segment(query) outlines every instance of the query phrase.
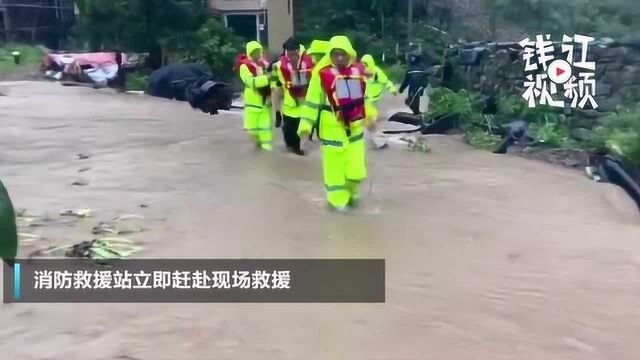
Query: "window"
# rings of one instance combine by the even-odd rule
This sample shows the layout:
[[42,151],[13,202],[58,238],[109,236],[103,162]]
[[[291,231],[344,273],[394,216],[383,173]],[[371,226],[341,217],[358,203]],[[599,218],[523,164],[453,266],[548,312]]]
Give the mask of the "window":
[[235,34],[240,36],[249,41],[252,40],[257,40],[258,35],[257,32],[257,16],[254,14],[231,14],[226,16],[227,25]]

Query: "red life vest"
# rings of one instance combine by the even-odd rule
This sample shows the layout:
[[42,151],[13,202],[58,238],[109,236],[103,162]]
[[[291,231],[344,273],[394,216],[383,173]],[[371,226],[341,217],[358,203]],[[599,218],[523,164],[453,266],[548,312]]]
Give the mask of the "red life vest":
[[280,68],[285,82],[284,86],[286,87],[293,98],[297,100],[306,96],[311,74],[314,65],[310,56],[305,53],[302,53],[298,65],[292,64],[286,56],[282,55],[280,58]]
[[[263,58],[257,63],[253,61],[245,54],[240,54],[236,59],[233,70],[235,72],[239,71],[241,65],[246,65],[252,74],[254,76],[258,76],[258,67],[262,68],[262,75],[266,75],[267,69],[269,65],[268,61]],[[257,90],[264,98],[268,97],[271,93],[271,89],[269,85],[265,87],[259,88]]]
[[366,76],[364,66],[358,62],[342,70],[330,65],[319,71],[322,86],[327,96],[333,110],[336,114],[338,120],[342,122],[349,128],[350,123],[366,118],[365,104]]

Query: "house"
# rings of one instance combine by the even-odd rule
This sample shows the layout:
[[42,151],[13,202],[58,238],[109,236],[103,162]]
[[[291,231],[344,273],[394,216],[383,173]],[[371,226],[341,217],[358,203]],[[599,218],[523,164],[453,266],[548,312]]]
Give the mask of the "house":
[[7,41],[25,42],[34,43],[43,43],[49,47],[54,48],[58,47],[60,41],[65,35],[74,22],[75,18],[73,11],[73,0],[0,0],[0,42]]
[[6,34],[8,25],[7,16],[7,9],[4,3],[4,0],[0,0],[0,45],[7,41],[7,37]]
[[288,38],[293,35],[293,8],[292,4],[293,0],[207,0],[209,11],[213,13],[222,15],[224,17],[225,25],[230,28],[237,34],[248,40],[257,40],[264,46],[271,49],[271,51],[279,53],[283,42]]

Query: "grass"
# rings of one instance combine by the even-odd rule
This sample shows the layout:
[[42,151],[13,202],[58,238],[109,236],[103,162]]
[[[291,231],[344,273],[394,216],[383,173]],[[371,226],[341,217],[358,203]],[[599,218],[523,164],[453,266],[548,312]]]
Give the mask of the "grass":
[[144,91],[146,88],[146,78],[148,75],[147,73],[140,71],[129,73],[127,75],[127,80],[126,91]]
[[[40,64],[44,55],[43,49],[39,46],[13,43],[8,43],[0,48],[0,76],[7,75],[24,71],[28,71],[36,69]],[[16,65],[12,54],[13,51],[19,51],[21,55],[20,64]]]

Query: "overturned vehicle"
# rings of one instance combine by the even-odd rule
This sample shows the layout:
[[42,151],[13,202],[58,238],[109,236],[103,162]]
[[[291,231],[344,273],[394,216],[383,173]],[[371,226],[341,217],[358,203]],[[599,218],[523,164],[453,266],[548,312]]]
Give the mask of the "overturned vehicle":
[[233,92],[230,85],[219,80],[219,78],[212,74],[206,66],[193,63],[184,63],[182,64],[173,64],[165,66],[153,72],[147,79],[147,87],[145,93],[152,96],[187,102],[195,109],[199,109],[204,112],[213,115],[217,115],[219,110],[230,110],[233,98]]
[[144,60],[144,54],[130,54],[118,52],[101,52],[97,53],[50,53],[45,56],[41,66],[41,70],[47,79],[62,81],[64,86],[73,84],[77,85],[84,84],[96,88],[113,87],[122,89],[126,86],[125,73],[141,66]]

